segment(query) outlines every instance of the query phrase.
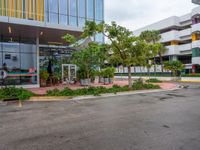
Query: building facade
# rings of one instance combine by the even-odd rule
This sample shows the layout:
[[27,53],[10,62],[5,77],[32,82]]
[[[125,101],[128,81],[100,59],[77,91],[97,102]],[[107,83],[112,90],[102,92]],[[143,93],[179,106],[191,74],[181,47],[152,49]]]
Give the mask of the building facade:
[[161,35],[161,43],[162,43],[166,46],[167,50],[165,54],[163,56],[164,61],[174,60],[178,60],[185,64],[185,73],[199,73],[200,71],[200,7],[196,7],[198,8],[195,8],[189,13],[183,16],[177,17],[178,16],[173,16],[155,23],[134,31],[134,33],[137,37],[141,32],[147,30],[156,30],[160,31]]
[[[47,68],[48,60],[54,58],[55,62],[54,68],[55,72],[59,72],[61,74],[61,65],[68,62],[71,52],[67,44],[61,37],[68,33],[77,37],[81,35],[86,20],[100,22],[104,21],[104,0],[0,0],[0,62],[1,78],[0,85],[6,84],[7,85],[21,85],[29,87],[39,87],[39,71]],[[100,34],[93,37],[93,40],[100,42],[104,42],[104,37]],[[6,80],[2,78],[6,75]]]
[[192,0],[192,3],[200,5],[200,0]]

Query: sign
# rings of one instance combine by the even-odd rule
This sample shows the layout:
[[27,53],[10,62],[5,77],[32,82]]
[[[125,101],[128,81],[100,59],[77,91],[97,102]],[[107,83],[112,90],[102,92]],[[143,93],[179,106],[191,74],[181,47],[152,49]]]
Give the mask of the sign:
[[7,72],[4,70],[0,70],[0,79],[5,79],[7,76]]

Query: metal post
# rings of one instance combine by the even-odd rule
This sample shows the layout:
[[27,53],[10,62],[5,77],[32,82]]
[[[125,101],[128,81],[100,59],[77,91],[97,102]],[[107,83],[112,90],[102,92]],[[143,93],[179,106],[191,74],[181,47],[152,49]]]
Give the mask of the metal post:
[[37,61],[37,83],[40,87],[40,78],[39,74],[40,70],[40,66],[39,62],[40,64],[39,59],[39,35],[37,35],[36,40],[36,49],[37,59],[36,57]]

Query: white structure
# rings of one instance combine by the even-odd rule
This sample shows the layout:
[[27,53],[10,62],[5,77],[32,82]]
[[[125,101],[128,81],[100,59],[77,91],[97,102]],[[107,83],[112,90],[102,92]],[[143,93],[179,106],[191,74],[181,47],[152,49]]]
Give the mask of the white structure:
[[141,32],[148,30],[159,30],[162,36],[161,41],[167,48],[168,49],[166,53],[164,54],[163,58],[165,61],[170,60],[179,60],[186,65],[186,73],[196,72],[200,72],[200,66],[199,68],[200,62],[200,7],[196,7],[198,8],[195,8],[189,13],[183,16],[177,17],[178,16],[173,16],[155,23],[139,29],[133,32],[136,36],[140,35]]

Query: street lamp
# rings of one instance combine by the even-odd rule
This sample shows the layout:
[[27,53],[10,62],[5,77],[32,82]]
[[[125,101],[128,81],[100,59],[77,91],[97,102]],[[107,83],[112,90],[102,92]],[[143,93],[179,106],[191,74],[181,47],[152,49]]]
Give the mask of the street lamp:
[[192,3],[200,5],[200,0],[192,0]]

